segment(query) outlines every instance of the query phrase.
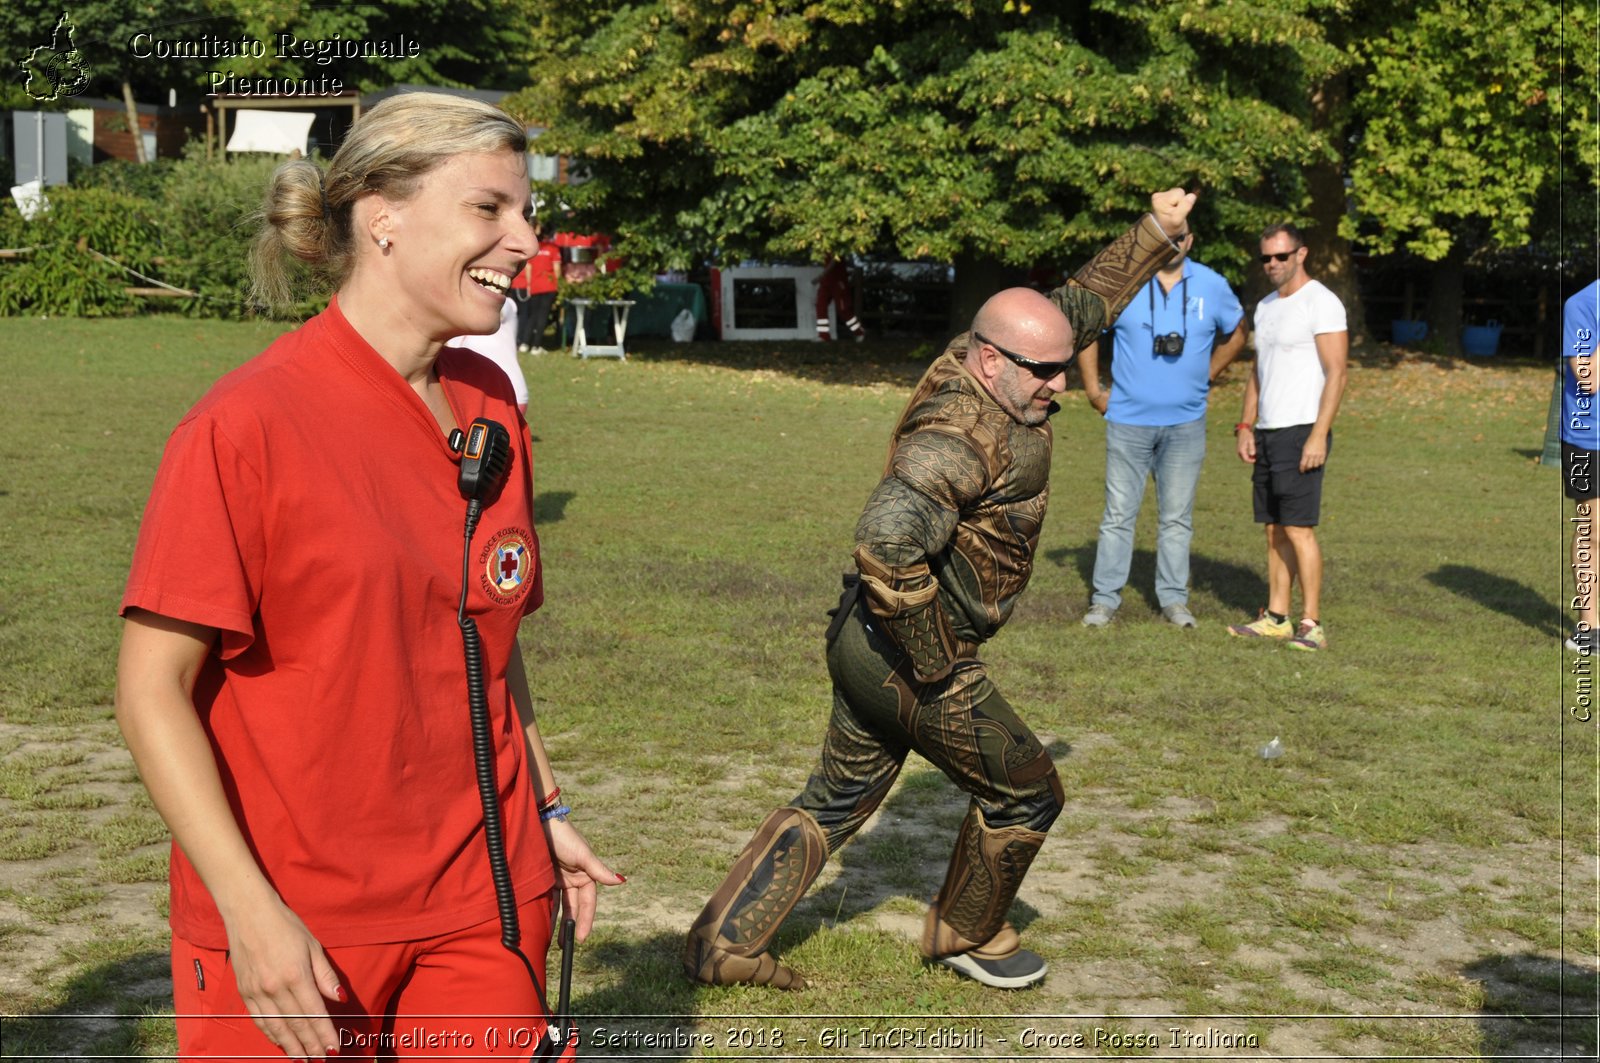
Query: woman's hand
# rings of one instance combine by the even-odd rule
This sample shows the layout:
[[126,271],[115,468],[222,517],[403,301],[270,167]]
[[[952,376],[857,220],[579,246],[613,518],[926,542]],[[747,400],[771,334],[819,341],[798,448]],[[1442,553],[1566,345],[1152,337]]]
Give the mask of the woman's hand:
[[580,942],[587,937],[592,928],[597,902],[597,883],[613,886],[625,883],[625,877],[613,871],[594,854],[580,832],[564,819],[551,819],[544,823],[562,895],[562,905],[567,915],[576,921],[576,937]]
[[237,916],[227,924],[230,955],[241,997],[258,1029],[292,1059],[314,1059],[338,1054],[338,1034],[328,1014],[325,1000],[346,1001],[346,993],[322,948],[297,915],[276,898]]
[[341,999],[340,983],[321,948],[298,917],[285,906],[256,863],[243,838],[223,788],[214,752],[198,718],[191,693],[203,662],[218,636],[214,629],[136,609],[128,613],[118,663],[116,717],[152,800],[216,903],[227,930],[230,954],[241,996],[259,1029],[291,1057],[305,1059],[338,1052],[337,1035],[322,998]]

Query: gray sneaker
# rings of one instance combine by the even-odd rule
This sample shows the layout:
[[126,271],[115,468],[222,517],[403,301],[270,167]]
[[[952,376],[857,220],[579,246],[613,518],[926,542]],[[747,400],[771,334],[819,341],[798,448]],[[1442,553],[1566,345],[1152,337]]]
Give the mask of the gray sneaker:
[[1162,608],[1161,612],[1163,617],[1169,622],[1181,628],[1196,628],[1196,619],[1183,603],[1174,603]]
[[1081,621],[1084,626],[1095,627],[1102,627],[1110,624],[1115,614],[1115,610],[1102,604],[1092,604],[1086,612]]
[[1047,975],[1048,967],[1044,960],[1034,952],[1019,948],[1008,955],[997,957],[984,955],[980,949],[941,958],[937,962],[950,968],[962,975],[988,986],[1005,989],[1020,989],[1035,985]]

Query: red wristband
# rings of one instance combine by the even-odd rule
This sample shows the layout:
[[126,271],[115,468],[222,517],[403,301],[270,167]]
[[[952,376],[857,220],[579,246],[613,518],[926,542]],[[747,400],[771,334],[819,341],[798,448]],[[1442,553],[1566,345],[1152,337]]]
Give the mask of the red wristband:
[[561,788],[557,786],[539,803],[538,810],[542,813],[557,806],[560,802]]
[[1239,422],[1233,427],[1233,432],[1236,436],[1241,429],[1251,429],[1253,433],[1253,425],[1248,422]]

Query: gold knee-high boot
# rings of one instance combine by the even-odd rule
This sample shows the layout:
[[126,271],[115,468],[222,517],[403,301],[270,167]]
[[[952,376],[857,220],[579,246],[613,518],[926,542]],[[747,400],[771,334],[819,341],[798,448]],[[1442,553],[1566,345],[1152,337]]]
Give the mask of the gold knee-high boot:
[[962,953],[975,952],[1003,956],[1017,951],[1020,937],[1005,919],[1028,869],[1046,838],[1044,833],[1017,826],[994,829],[985,824],[980,810],[974,802],[963,822],[942,888],[932,901],[926,920],[920,949],[931,960]]
[[726,879],[712,896],[688,933],[683,959],[685,974],[692,980],[708,984],[753,983],[787,989],[804,989],[806,980],[791,969],[778,963],[765,952],[781,923],[793,909],[822,868],[828,854],[826,839],[815,819],[803,810],[785,807],[769,814],[736,860]]

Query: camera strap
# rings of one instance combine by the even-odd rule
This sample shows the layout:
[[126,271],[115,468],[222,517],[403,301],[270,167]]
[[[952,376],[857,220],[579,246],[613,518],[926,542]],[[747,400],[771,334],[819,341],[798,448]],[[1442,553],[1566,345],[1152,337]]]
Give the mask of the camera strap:
[[[1187,346],[1187,285],[1188,275],[1186,271],[1180,280],[1180,322],[1182,349],[1179,353],[1181,355]],[[1149,303],[1150,325],[1153,338],[1161,335],[1156,327],[1154,297],[1154,289],[1161,284],[1159,278],[1152,276],[1147,289]],[[1169,293],[1164,289],[1163,309],[1167,305]]]

